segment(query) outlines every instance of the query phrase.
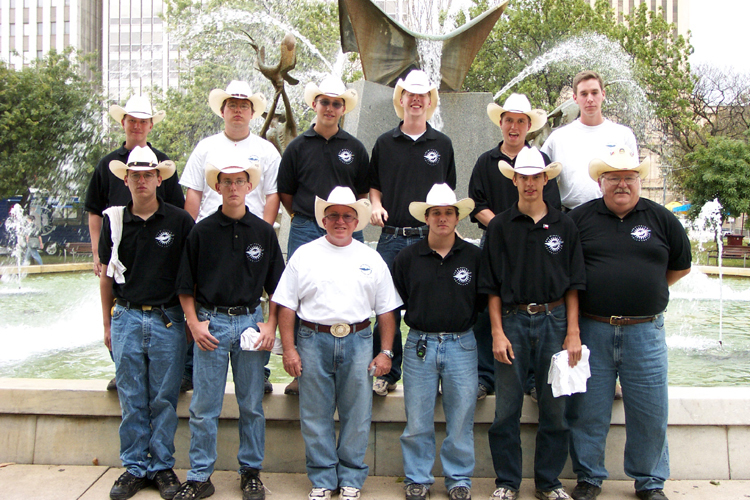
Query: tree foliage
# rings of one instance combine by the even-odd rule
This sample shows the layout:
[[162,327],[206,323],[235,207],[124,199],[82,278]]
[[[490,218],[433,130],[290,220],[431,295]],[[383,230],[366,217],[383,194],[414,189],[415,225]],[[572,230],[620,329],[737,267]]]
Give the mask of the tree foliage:
[[59,54],[53,50],[43,58],[18,71],[0,61],[0,179],[0,198],[22,194],[24,204],[32,187],[56,194],[73,192],[81,195],[90,170],[88,168],[102,152],[101,98],[97,86],[83,74],[88,68],[86,62],[79,60],[71,49]]

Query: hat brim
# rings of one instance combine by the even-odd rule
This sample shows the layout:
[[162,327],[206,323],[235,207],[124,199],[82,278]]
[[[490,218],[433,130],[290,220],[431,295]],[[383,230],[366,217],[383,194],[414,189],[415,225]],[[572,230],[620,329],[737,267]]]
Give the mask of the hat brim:
[[354,231],[361,231],[369,224],[372,208],[368,199],[360,199],[353,203],[330,202],[321,198],[316,196],[315,207],[315,217],[319,227],[325,229],[323,222],[325,211],[329,206],[338,205],[348,206],[357,211],[358,223]]
[[646,157],[637,167],[631,165],[627,165],[622,162],[618,162],[614,165],[610,165],[598,158],[591,161],[589,165],[589,175],[594,181],[598,182],[601,175],[608,172],[629,171],[637,172],[639,176],[643,179],[647,177],[650,170],[650,157]]
[[128,165],[118,160],[114,160],[110,162],[109,167],[110,171],[117,177],[124,180],[128,170],[137,171],[157,170],[163,181],[173,176],[177,168],[172,160],[166,160],[154,166],[140,166],[128,167]]
[[249,181],[251,184],[251,192],[257,188],[259,184],[261,175],[260,167],[252,164],[246,169],[236,166],[226,167],[222,169],[219,168],[210,163],[207,163],[205,169],[205,178],[208,185],[213,190],[218,192],[216,186],[218,182],[218,177],[220,173],[231,174],[242,172],[247,172],[249,177]]
[[221,109],[222,105],[226,99],[230,98],[245,99],[251,101],[253,108],[253,119],[255,119],[262,116],[266,109],[266,97],[261,93],[256,93],[246,98],[231,95],[222,89],[213,89],[209,95],[209,106],[216,115],[223,118]]
[[402,121],[404,118],[404,110],[401,104],[401,95],[404,90],[414,93],[424,94],[429,92],[431,101],[430,107],[427,110],[426,116],[427,120],[431,119],[439,103],[439,96],[437,86],[433,84],[428,88],[405,87],[404,80],[399,79],[394,89],[393,98],[393,103],[396,114]]
[[347,91],[342,94],[331,94],[322,92],[314,82],[309,82],[306,86],[304,92],[304,99],[308,106],[312,108],[313,107],[313,103],[317,96],[324,95],[333,98],[340,98],[344,100],[345,104],[344,114],[348,113],[356,108],[358,101],[358,92],[354,89],[348,88]]
[[122,123],[123,118],[127,114],[139,119],[146,119],[151,118],[153,125],[158,123],[164,119],[166,115],[166,111],[162,110],[158,111],[152,115],[142,112],[132,112],[128,113],[125,109],[118,105],[111,105],[109,109],[109,115],[118,123]]
[[531,126],[527,133],[534,132],[542,128],[547,122],[547,113],[541,109],[533,109],[528,112],[524,112],[517,110],[510,110],[506,109],[493,102],[487,105],[487,113],[490,119],[495,125],[500,126],[501,115],[506,112],[524,114],[528,116],[530,120]]
[[547,165],[542,169],[535,167],[523,167],[515,168],[505,161],[501,159],[498,164],[499,170],[504,176],[512,180],[515,174],[526,175],[536,175],[540,173],[546,173],[548,180],[554,179],[561,173],[562,165],[560,162],[553,162]]
[[425,222],[425,214],[427,210],[433,207],[447,207],[452,206],[456,208],[458,212],[458,219],[459,221],[470,215],[475,207],[475,202],[470,198],[466,198],[457,201],[456,203],[435,205],[425,202],[411,202],[409,205],[409,211],[413,218],[424,224]]

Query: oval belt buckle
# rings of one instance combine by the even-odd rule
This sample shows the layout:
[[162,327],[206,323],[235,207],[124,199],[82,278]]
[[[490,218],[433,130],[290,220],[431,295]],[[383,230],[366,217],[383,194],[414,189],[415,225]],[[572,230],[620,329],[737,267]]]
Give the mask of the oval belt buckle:
[[341,323],[335,323],[330,328],[330,333],[335,337],[340,338],[345,337],[351,332],[351,328],[349,324]]

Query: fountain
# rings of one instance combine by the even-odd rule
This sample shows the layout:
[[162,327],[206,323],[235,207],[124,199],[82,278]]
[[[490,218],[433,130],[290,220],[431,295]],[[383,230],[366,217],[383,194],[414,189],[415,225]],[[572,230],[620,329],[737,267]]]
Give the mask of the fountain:
[[[26,239],[26,236],[32,231],[24,216],[22,207],[18,204],[14,204],[8,217],[5,222],[5,226],[12,239],[10,243],[13,250],[11,254],[16,261],[18,290],[20,290],[23,276],[21,268]],[[1,278],[5,281],[13,278],[4,276]]]

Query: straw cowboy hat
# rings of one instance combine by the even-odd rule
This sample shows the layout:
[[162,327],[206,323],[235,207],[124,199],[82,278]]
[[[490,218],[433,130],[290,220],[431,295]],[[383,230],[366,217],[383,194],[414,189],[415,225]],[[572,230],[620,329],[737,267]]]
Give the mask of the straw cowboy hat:
[[509,179],[513,179],[514,174],[527,175],[535,175],[541,173],[546,173],[549,180],[558,176],[563,168],[561,162],[555,162],[545,165],[543,155],[534,147],[523,147],[516,157],[514,167],[502,159],[499,163],[498,166],[502,174]]
[[306,86],[304,92],[304,99],[308,106],[313,107],[313,103],[317,96],[322,95],[334,98],[340,98],[344,100],[345,105],[344,114],[348,113],[354,109],[358,102],[358,92],[354,89],[348,89],[340,79],[332,75],[327,75],[321,82],[319,86],[313,82],[309,82]]
[[145,147],[135,146],[128,156],[127,164],[117,160],[110,161],[109,169],[117,178],[124,179],[128,170],[135,171],[146,171],[156,169],[163,180],[170,178],[175,172],[175,163],[169,159],[159,163],[155,154],[150,147]]
[[251,186],[251,191],[255,189],[259,184],[261,176],[261,168],[260,163],[255,157],[251,160],[230,150],[221,154],[215,154],[208,157],[206,161],[205,174],[206,181],[211,188],[215,190],[218,182],[218,177],[220,173],[231,174],[242,172],[247,172]]
[[533,132],[543,127],[547,121],[547,113],[541,109],[531,109],[531,105],[526,95],[514,93],[508,97],[502,107],[492,102],[487,105],[487,113],[490,119],[494,124],[499,126],[502,114],[506,112],[524,114],[530,118],[531,127],[528,132]]
[[593,159],[589,164],[589,175],[593,180],[598,182],[599,178],[603,173],[617,171],[636,171],[641,178],[646,178],[650,169],[650,158],[646,158],[639,164],[637,156],[626,146],[621,146],[617,145],[608,147],[604,155],[600,158]]
[[396,113],[400,119],[404,119],[404,110],[401,101],[402,92],[405,91],[417,94],[430,94],[431,102],[430,106],[427,110],[426,117],[429,121],[438,105],[439,101],[437,86],[429,81],[427,74],[421,70],[413,70],[403,79],[399,79],[394,89],[393,98],[393,102]]
[[475,206],[473,199],[467,198],[458,201],[454,192],[448,185],[444,183],[434,184],[428,193],[425,202],[411,202],[409,206],[409,212],[413,217],[421,222],[425,222],[425,214],[427,210],[433,207],[446,207],[451,206],[455,207],[458,212],[458,221],[466,217],[471,213]]
[[316,196],[315,207],[315,217],[320,227],[325,228],[323,222],[325,215],[325,211],[329,206],[338,205],[342,205],[349,206],[357,212],[358,218],[358,224],[354,231],[359,231],[365,228],[369,222],[372,209],[370,202],[366,199],[361,199],[357,200],[351,188],[347,187],[337,186],[330,193],[326,201]]
[[146,119],[151,118],[154,125],[161,121],[166,116],[166,112],[162,110],[154,113],[147,97],[139,95],[133,95],[127,102],[125,108],[115,104],[110,106],[109,111],[112,118],[119,123],[121,123],[125,115],[129,115],[139,119]]
[[225,90],[219,89],[213,89],[209,95],[209,104],[214,113],[221,117],[222,115],[221,109],[222,105],[226,99],[232,98],[248,100],[252,103],[253,109],[253,118],[261,117],[266,108],[266,97],[261,93],[253,93],[248,83],[244,81],[232,80]]

